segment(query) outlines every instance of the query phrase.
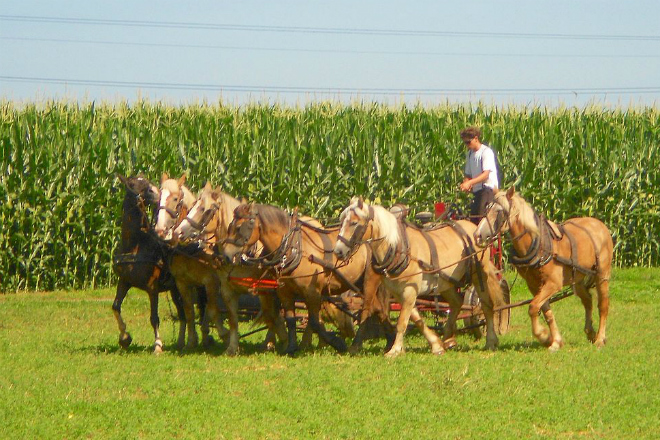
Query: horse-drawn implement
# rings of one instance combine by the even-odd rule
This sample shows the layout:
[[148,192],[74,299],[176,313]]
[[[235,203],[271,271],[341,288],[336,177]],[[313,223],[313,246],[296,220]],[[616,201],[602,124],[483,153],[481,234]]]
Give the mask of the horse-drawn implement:
[[[227,354],[237,354],[239,338],[267,329],[266,344],[274,348],[275,336],[286,343],[285,352],[291,354],[298,349],[296,331],[304,331],[302,346],[310,343],[312,330],[325,342],[341,352],[348,348],[338,334],[325,330],[322,314],[337,325],[343,337],[353,336],[352,353],[360,349],[363,340],[374,334],[388,337],[387,354],[394,357],[403,351],[403,338],[410,321],[427,339],[433,353],[440,354],[456,344],[455,333],[468,331],[477,337],[486,336],[486,348],[495,349],[499,335],[508,330],[510,309],[528,304],[543,311],[552,335],[544,338],[532,316],[534,333],[542,342],[555,349],[562,344],[548,304],[573,294],[569,292],[510,304],[509,287],[502,274],[502,219],[486,217],[479,226],[462,219],[459,212],[437,202],[434,213],[419,213],[412,222],[407,219],[407,210],[397,205],[390,211],[355,198],[342,214],[339,226],[324,227],[316,220],[266,205],[246,204],[207,185],[195,201],[184,186],[185,178],[175,180],[163,175],[159,200],[150,234],[159,238],[161,252],[168,256],[163,272],[170,272],[175,281],[173,289],[181,294],[180,316],[185,316],[179,334],[178,347],[183,348],[187,327],[188,347],[197,345],[193,303],[202,296],[208,297],[206,312],[200,312],[203,342],[210,343],[209,324],[216,327],[220,337],[228,340]],[[596,279],[599,267],[588,268],[556,255],[554,261],[569,267],[573,274],[572,290],[578,292],[589,315],[584,327],[588,337],[599,345],[603,344],[607,301],[600,300],[601,321],[598,337],[593,330],[586,301],[589,284],[582,281]],[[266,326],[238,335],[238,320],[260,318]],[[601,294],[605,277],[594,282]],[[575,271],[584,275],[576,288]],[[230,330],[225,329],[222,317],[227,315]],[[353,333],[353,323],[360,323],[357,334]],[[398,314],[398,320],[394,326],[390,316]],[[608,260],[607,249],[600,259]],[[438,337],[434,331],[442,331],[443,339]]]

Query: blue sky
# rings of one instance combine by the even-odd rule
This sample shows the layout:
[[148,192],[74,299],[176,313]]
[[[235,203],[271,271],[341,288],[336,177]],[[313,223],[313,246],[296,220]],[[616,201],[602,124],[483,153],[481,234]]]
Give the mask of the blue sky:
[[294,104],[329,99],[347,102],[356,99],[392,103],[421,101],[430,105],[445,101],[582,106],[593,102],[609,106],[656,105],[660,99],[660,1],[484,1],[464,0],[459,2],[423,1],[211,1],[177,2],[16,1],[0,0],[0,98],[22,101],[37,101],[50,98],[115,101],[146,98],[174,103],[224,100],[233,104],[261,100]]

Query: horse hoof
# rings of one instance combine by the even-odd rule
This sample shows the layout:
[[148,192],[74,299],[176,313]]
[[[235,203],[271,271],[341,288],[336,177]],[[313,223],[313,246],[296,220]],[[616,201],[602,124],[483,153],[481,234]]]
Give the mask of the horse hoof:
[[275,352],[276,347],[275,343],[271,342],[267,342],[262,345],[262,350],[266,352]]
[[452,339],[445,341],[443,345],[445,350],[449,350],[454,349],[457,345],[457,344],[456,340],[452,338]]
[[338,353],[345,353],[349,350],[346,344],[343,340],[339,339],[333,342],[333,346]]
[[362,349],[363,348],[359,345],[351,345],[348,350],[348,353],[351,355],[357,355]]
[[605,346],[606,342],[606,338],[602,338],[604,339],[596,340],[594,343],[594,345],[598,348],[602,348]]
[[127,333],[122,337],[120,337],[119,341],[119,345],[123,348],[125,349],[129,347],[132,342],[132,338],[130,334],[128,333]]
[[238,355],[239,351],[239,349],[237,348],[227,348],[224,353],[226,356],[233,357]]
[[204,338],[203,342],[203,346],[206,350],[207,349],[215,345],[216,343],[213,337],[209,335],[209,336]]
[[156,355],[162,354],[163,352],[162,344],[157,344],[159,343],[155,344],[153,353]]
[[404,350],[402,349],[400,350],[391,350],[384,354],[386,355],[383,355],[387,358],[394,358],[404,353]]
[[557,352],[560,350],[563,345],[563,343],[562,342],[558,342],[554,341],[548,348],[548,351],[553,352]]

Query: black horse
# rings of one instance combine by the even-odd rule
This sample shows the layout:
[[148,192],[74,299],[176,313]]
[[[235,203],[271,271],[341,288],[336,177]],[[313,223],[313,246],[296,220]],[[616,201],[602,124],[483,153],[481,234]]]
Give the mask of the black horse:
[[[163,345],[159,332],[158,299],[159,292],[170,291],[180,320],[179,343],[185,338],[185,316],[183,312],[182,300],[173,278],[167,269],[168,251],[156,237],[148,217],[148,208],[158,203],[159,189],[142,176],[128,178],[118,175],[126,190],[122,209],[121,242],[113,258],[113,269],[119,278],[115,298],[112,307],[120,332],[119,343],[122,348],[126,348],[132,343],[132,338],[126,330],[126,325],[121,316],[121,306],[130,287],[136,287],[147,292],[149,296],[151,313],[150,320],[155,336],[154,353],[161,353]],[[200,294],[200,303],[205,299]]]

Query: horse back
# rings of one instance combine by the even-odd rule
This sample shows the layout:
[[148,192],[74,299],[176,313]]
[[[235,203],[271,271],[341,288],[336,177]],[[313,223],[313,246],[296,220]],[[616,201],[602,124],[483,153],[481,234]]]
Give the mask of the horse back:
[[[571,218],[562,224],[563,230],[571,236],[569,238],[566,233],[558,243],[556,253],[561,256],[570,257],[574,249],[578,252],[576,258],[579,265],[586,267],[593,267],[597,265],[601,268],[610,268],[613,255],[613,242],[611,234],[606,225],[601,221],[592,217],[580,217],[578,218]],[[571,240],[576,241],[572,246]]]

